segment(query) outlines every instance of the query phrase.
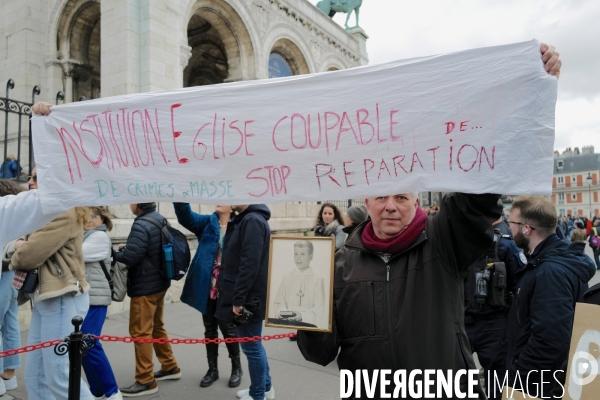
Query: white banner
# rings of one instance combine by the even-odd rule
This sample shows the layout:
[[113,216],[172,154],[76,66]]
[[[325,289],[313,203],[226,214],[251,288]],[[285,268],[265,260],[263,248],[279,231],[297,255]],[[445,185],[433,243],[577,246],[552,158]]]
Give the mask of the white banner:
[[550,194],[553,162],[554,122],[557,80],[544,71],[538,41],[479,49],[332,72],[275,79],[224,84],[106,98],[52,107],[51,116],[33,118],[34,148],[44,212],[53,212],[79,205],[104,205],[158,201],[180,201],[210,204],[242,204],[355,198],[412,191],[458,191],[474,193]]

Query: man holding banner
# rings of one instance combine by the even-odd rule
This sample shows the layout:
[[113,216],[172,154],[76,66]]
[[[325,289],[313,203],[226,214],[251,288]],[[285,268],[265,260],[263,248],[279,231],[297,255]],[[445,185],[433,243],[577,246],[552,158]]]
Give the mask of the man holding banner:
[[[408,373],[431,370],[453,371],[455,377],[464,369],[475,370],[475,365],[464,328],[463,293],[462,279],[465,268],[473,263],[491,245],[493,236],[492,225],[501,215],[501,208],[498,204],[499,195],[487,194],[478,195],[455,193],[445,196],[439,212],[429,219],[420,207],[415,192],[367,198],[366,204],[371,220],[360,225],[348,238],[345,247],[337,252],[335,258],[334,302],[333,333],[298,332],[298,346],[307,360],[326,366],[337,357],[339,369],[348,370],[348,386],[357,386],[349,391],[349,396],[360,397],[361,376],[359,370],[368,371],[364,388],[372,382],[376,385],[375,398],[384,397],[383,379],[376,381],[375,373],[386,370],[394,375],[392,382],[396,381],[398,371]],[[542,44],[541,51],[546,71],[555,76],[559,75],[561,63],[553,47]],[[455,398],[456,393],[478,392],[480,399],[486,399],[478,381],[469,388],[464,374],[455,390],[442,396],[437,384],[437,398]]]

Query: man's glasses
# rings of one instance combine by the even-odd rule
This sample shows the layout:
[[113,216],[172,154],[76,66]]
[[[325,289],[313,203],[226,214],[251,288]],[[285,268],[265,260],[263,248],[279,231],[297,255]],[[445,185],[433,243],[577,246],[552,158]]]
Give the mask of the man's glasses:
[[34,180],[32,181],[37,182],[37,175],[30,175],[32,176],[27,176],[27,180],[29,181],[30,180]]
[[529,225],[532,230],[533,230],[537,229],[535,228],[530,225],[525,223],[519,222],[508,220],[507,219],[507,223],[510,224],[515,224],[520,226],[525,225]]

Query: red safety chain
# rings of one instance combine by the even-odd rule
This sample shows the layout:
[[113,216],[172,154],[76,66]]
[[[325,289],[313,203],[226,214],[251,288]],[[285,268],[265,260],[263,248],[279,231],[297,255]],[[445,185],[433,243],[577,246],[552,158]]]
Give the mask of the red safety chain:
[[55,339],[57,340],[52,340],[37,344],[25,346],[25,347],[0,352],[0,358],[12,356],[19,354],[33,351],[45,348],[49,348],[55,346],[63,341],[62,339]]
[[[265,341],[295,337],[297,333],[289,332],[291,333],[260,336],[237,338],[228,338],[224,339],[220,338],[211,339],[207,338],[201,339],[180,339],[176,338],[170,339],[161,338],[157,339],[149,338],[142,338],[124,337],[107,335],[95,336],[96,339],[107,342],[142,343],[156,343],[163,344],[167,343],[176,344],[219,344],[224,343],[228,344],[237,342],[242,343],[250,342]],[[16,349],[8,350],[0,353],[0,358],[2,358],[45,348],[53,347],[63,341],[62,339],[57,339],[44,342],[39,344],[31,345]]]
[[219,344],[224,343],[228,344],[237,342],[240,343],[264,341],[296,337],[296,333],[290,332],[291,333],[260,336],[236,338],[228,338],[224,339],[220,338],[210,339],[211,338],[197,339],[180,339],[176,338],[170,339],[160,338],[156,339],[152,338],[142,338],[124,337],[107,335],[95,336],[96,339],[107,342],[141,343],[145,344],[154,343],[163,344],[167,343],[176,344]]

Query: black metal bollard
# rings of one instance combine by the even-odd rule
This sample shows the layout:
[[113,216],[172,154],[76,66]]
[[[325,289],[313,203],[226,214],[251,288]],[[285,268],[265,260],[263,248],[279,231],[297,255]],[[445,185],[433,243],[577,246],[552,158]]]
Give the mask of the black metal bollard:
[[63,342],[55,346],[55,354],[62,356],[68,352],[69,354],[69,383],[68,400],[80,400],[81,380],[82,357],[86,355],[88,350],[95,345],[95,340],[92,334],[83,334],[80,329],[84,319],[78,315],[72,318],[72,323],[74,327],[74,332],[63,340]]

